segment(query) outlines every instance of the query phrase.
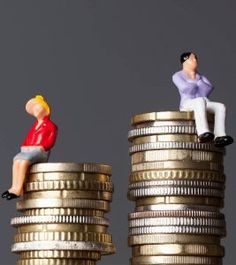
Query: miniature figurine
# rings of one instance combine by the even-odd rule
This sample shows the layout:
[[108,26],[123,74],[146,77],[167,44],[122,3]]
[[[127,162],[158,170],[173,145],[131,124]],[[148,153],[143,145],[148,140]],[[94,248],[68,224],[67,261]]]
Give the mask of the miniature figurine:
[[[181,71],[177,72],[173,75],[172,79],[179,91],[181,99],[180,104],[180,111],[194,111],[195,120],[198,137],[200,142],[204,143],[214,141],[215,146],[219,147],[223,147],[227,145],[232,144],[234,140],[231,136],[226,135],[225,130],[225,125],[226,109],[224,104],[210,101],[208,98],[209,95],[213,89],[212,85],[206,77],[202,75],[197,72],[198,60],[197,56],[192,52],[185,52],[180,56],[180,60],[183,68]],[[207,111],[214,113],[215,117],[214,130],[214,134],[210,132],[207,120]]]
[[54,145],[56,139],[57,133],[57,127],[50,119],[50,108],[47,102],[41,95],[37,95],[26,103],[26,110],[30,115],[34,116],[37,120],[33,125],[29,131],[21,147],[21,152],[16,155],[13,160],[12,173],[12,185],[10,189],[2,194],[2,198],[9,200],[16,198],[23,194],[23,186],[26,174],[29,166],[35,163],[42,162],[47,162],[50,154],[50,150]]

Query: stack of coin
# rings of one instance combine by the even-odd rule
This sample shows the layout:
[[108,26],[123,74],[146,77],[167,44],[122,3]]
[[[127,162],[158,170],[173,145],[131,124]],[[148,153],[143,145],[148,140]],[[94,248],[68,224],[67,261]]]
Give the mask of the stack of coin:
[[111,235],[107,232],[109,224],[108,219],[104,216],[109,210],[109,205],[112,199],[113,185],[110,179],[111,173],[111,167],[107,165],[85,163],[81,164],[71,163],[40,163],[32,166],[28,175],[24,188],[24,195],[22,200],[17,202],[17,209],[23,213],[23,216],[13,218],[10,223],[17,228],[17,233],[15,236],[12,251],[21,255],[17,265],[95,265],[103,254],[111,254],[115,252],[115,248],[113,244]]
[[[131,170],[128,194],[129,199],[135,201],[136,205],[135,211],[129,214],[129,244],[132,248],[132,257],[130,261],[130,265],[169,264],[221,265],[224,254],[224,249],[221,245],[221,238],[225,236],[226,232],[224,215],[219,211],[223,207],[225,178],[223,171],[223,161],[224,149],[215,147],[213,143],[198,143],[193,112],[176,112],[156,112],[136,115],[132,119],[133,128],[129,132],[128,138],[130,142]],[[211,129],[213,126],[213,116],[209,115],[208,119]]]

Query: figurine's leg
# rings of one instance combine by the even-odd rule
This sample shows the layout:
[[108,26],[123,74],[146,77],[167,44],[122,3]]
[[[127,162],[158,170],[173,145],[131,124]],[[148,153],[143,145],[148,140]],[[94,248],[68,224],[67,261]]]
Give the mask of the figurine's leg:
[[207,120],[207,116],[206,101],[203,97],[198,97],[198,98],[186,100],[186,101],[184,104],[184,109],[190,111],[194,111],[194,112],[196,127],[197,132],[198,136],[210,131],[209,128]]
[[10,189],[8,191],[12,193],[15,193],[16,192],[15,187],[14,183],[15,185],[17,181],[17,174],[19,166],[20,160],[13,160],[12,171],[12,185]]
[[215,114],[215,121],[214,128],[216,139],[215,137],[214,143],[215,141],[215,146],[219,147],[223,147],[227,145],[231,144],[235,141],[234,140],[231,136],[225,134],[225,124],[226,112],[226,108],[224,105],[224,104],[216,102],[210,102],[210,100],[207,104],[207,109]]
[[26,160],[14,160],[13,165],[13,173],[12,186],[9,190],[10,193],[13,193],[19,196],[20,195],[22,194],[23,189],[23,185],[28,168],[30,165],[30,161]]
[[221,103],[208,101],[207,104],[207,109],[210,112],[214,113],[215,117],[214,129],[214,133],[216,137],[220,136],[224,136],[226,135],[225,130],[225,123],[226,113],[226,109],[225,105]]

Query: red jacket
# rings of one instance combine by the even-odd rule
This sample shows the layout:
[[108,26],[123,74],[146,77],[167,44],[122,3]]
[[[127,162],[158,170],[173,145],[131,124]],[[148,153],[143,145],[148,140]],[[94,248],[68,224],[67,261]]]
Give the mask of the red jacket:
[[38,124],[38,121],[35,122],[29,131],[24,141],[21,146],[44,146],[42,147],[47,151],[51,149],[53,147],[56,140],[57,134],[57,126],[51,121],[49,116],[44,116],[43,121],[37,129],[36,128]]

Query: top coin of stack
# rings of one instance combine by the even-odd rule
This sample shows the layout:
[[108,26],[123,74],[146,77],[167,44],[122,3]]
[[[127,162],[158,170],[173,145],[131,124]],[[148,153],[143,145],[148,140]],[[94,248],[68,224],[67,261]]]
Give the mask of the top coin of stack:
[[109,223],[104,214],[109,211],[110,203],[112,199],[113,185],[110,180],[111,172],[111,167],[107,165],[87,163],[80,164],[72,163],[41,163],[32,166],[24,188],[25,191],[23,199],[17,203],[17,209],[25,214],[24,216],[16,217],[11,220],[11,224],[18,228],[11,251],[20,253],[20,259],[17,265],[44,265],[48,264],[67,265],[81,264],[86,265],[95,265],[97,260],[99,260],[102,254],[111,254],[115,252],[115,248],[112,242],[112,237],[107,231]]
[[[206,264],[217,265],[221,264],[225,249],[220,244],[220,239],[226,234],[224,215],[219,211],[223,206],[225,177],[223,171],[223,161],[224,149],[215,147],[213,143],[198,143],[193,112],[167,112],[156,112],[137,115],[132,118],[133,129],[129,131],[128,137],[130,142],[131,170],[128,197],[136,203],[135,212],[129,215],[129,245],[132,246],[133,254],[131,264],[139,265],[154,264]],[[211,127],[213,127],[213,116],[209,114],[208,119]]]

